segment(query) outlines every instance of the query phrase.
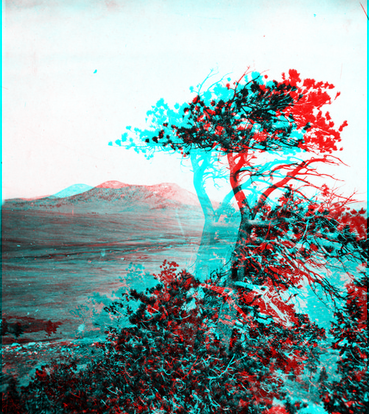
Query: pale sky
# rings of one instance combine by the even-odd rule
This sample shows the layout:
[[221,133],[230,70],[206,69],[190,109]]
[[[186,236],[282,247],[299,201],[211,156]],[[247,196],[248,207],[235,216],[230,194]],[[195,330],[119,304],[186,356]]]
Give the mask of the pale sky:
[[[340,167],[329,171],[346,182],[343,190],[347,193],[357,190],[362,194],[359,198],[366,199],[367,49],[367,19],[362,7],[367,11],[367,2],[350,0],[208,0],[3,0],[3,133],[2,138],[3,198],[30,197],[53,194],[73,184],[98,185],[105,181],[116,180],[131,184],[153,184],[172,181],[194,193],[190,168],[181,167],[178,157],[161,154],[150,161],[132,151],[109,146],[109,142],[120,138],[127,125],[143,127],[147,110],[161,98],[172,104],[190,99],[189,87],[201,83],[213,68],[220,77],[227,73],[238,78],[249,67],[277,79],[291,68],[300,72],[302,78],[312,78],[333,83],[342,95],[328,108],[337,126],[347,119],[349,125],[342,134],[344,151],[338,154],[349,167]],[[213,199],[220,198],[214,189]]]

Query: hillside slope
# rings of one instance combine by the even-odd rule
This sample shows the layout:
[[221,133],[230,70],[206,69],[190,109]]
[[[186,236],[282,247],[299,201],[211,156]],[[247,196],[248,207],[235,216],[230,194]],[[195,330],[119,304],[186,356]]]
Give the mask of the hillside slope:
[[176,184],[170,183],[164,183],[150,186],[125,184],[117,181],[108,181],[81,193],[66,197],[57,197],[53,196],[30,200],[14,199],[5,201],[2,209],[12,209],[57,211],[63,213],[101,213],[114,213],[127,211],[147,209],[151,210],[162,209],[193,209],[200,212],[201,208],[200,204],[196,195],[182,188]]

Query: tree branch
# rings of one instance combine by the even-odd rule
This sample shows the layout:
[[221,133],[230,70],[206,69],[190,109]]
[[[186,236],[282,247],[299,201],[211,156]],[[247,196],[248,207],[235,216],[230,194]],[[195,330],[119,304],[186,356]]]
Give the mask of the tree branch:
[[321,158],[313,158],[307,161],[302,161],[294,170],[277,183],[272,185],[265,191],[261,195],[258,202],[254,208],[254,214],[263,206],[270,195],[277,189],[282,187],[286,184],[292,179],[295,179],[302,169],[307,168],[311,163],[316,162],[327,162],[327,157]]

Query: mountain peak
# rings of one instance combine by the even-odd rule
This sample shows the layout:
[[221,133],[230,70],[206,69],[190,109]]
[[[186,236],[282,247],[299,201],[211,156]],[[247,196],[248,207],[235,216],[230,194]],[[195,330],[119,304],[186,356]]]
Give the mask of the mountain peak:
[[121,188],[129,186],[128,184],[125,184],[121,182],[114,180],[110,181],[107,181],[95,187],[98,188],[115,188],[113,189]]

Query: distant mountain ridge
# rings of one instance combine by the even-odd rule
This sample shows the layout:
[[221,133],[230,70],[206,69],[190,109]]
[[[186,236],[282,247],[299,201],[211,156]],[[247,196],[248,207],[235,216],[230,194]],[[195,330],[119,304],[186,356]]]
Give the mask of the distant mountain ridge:
[[59,211],[63,213],[114,212],[138,209],[164,209],[173,208],[177,209],[190,208],[200,209],[201,207],[197,196],[190,192],[173,183],[164,183],[150,186],[125,184],[118,181],[107,181],[95,187],[91,187],[83,184],[74,185],[51,196],[35,199],[28,200],[20,199],[6,200],[3,206],[6,209],[25,209]]
[[[152,210],[169,209],[192,209],[200,212],[201,206],[198,197],[191,192],[182,188],[178,185],[174,183],[164,183],[153,185],[132,185],[113,180],[107,181],[95,187],[92,187],[85,184],[79,184],[73,185],[55,194],[50,196],[27,199],[16,198],[16,199],[4,200],[2,209],[28,209],[48,211],[58,211],[62,213],[115,213],[138,209]],[[359,210],[363,208],[367,211],[367,201],[362,201],[348,204],[353,209]],[[220,203],[211,201],[215,210],[220,206]],[[234,206],[236,210],[238,206]]]
[[110,181],[107,181],[95,187],[98,188],[121,188],[128,187],[131,185],[127,184],[114,180]]

